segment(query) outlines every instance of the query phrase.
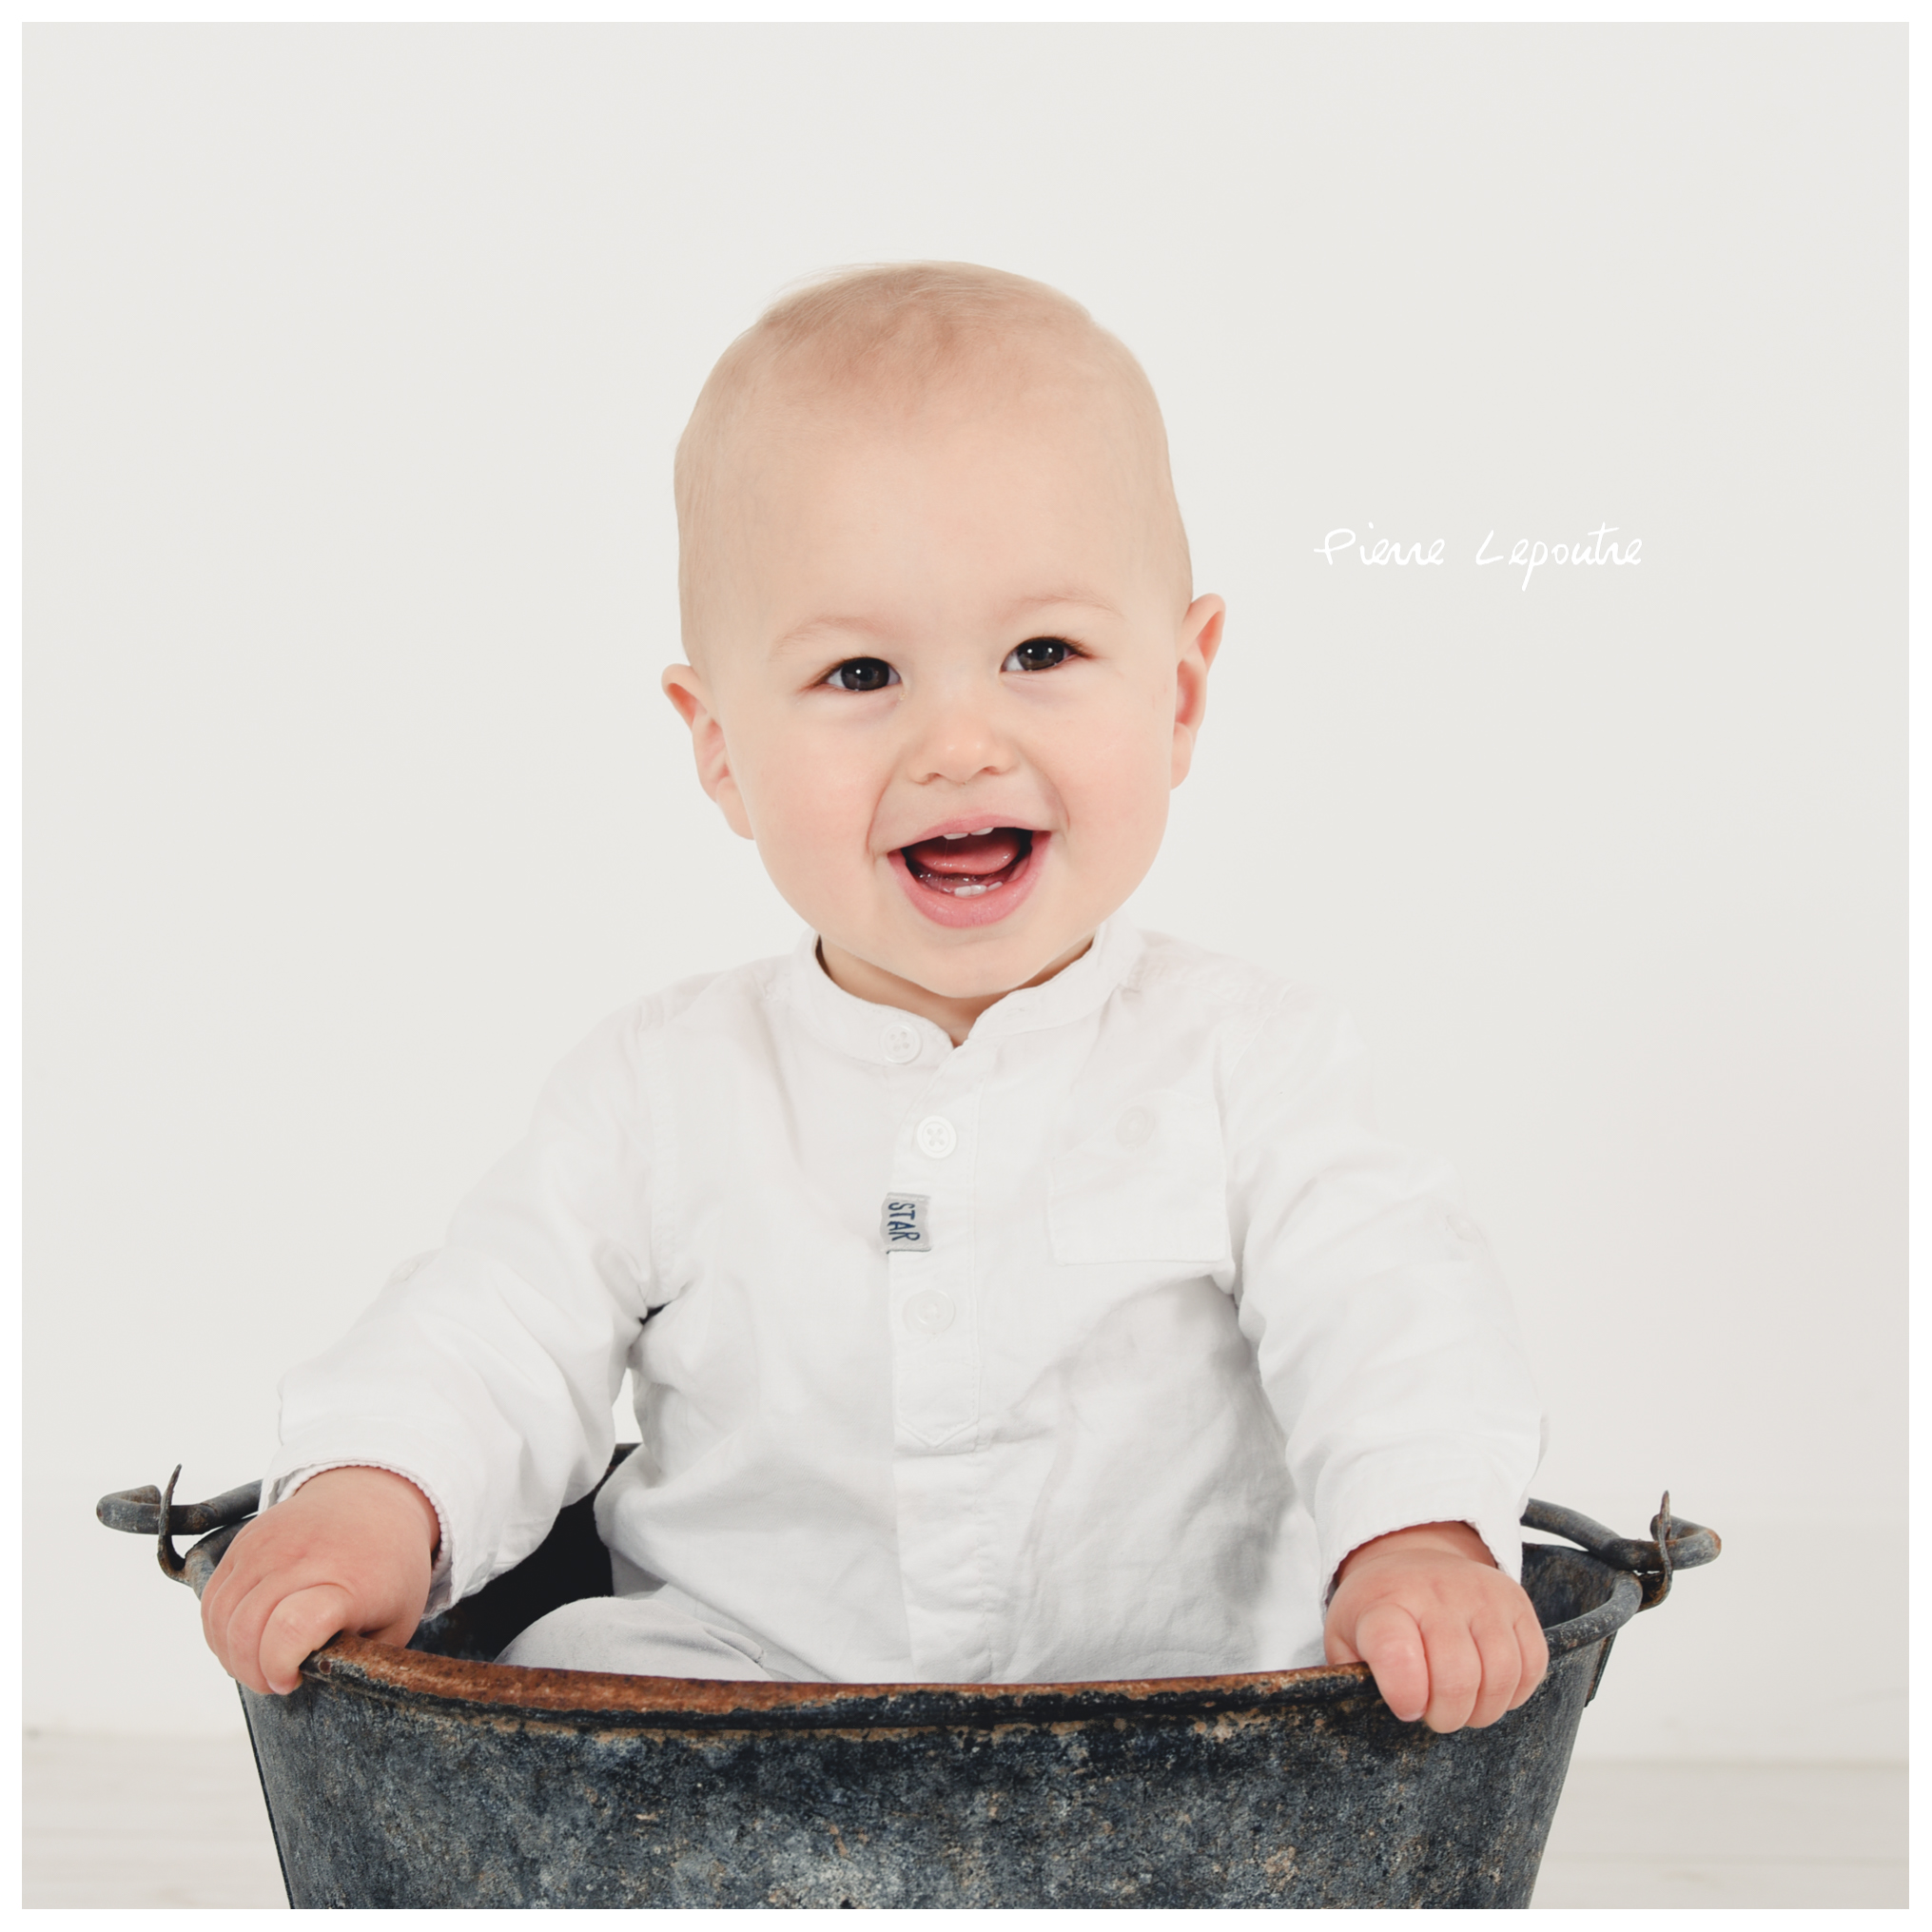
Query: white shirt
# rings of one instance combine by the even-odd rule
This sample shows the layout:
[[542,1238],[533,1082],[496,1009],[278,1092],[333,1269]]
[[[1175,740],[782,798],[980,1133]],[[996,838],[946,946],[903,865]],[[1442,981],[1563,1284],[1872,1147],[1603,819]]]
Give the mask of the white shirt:
[[835,1681],[1035,1681],[1218,1673],[1319,1663],[1323,1604],[1337,1564],[1366,1539],[1422,1521],[1469,1521],[1510,1575],[1519,1571],[1518,1515],[1540,1454],[1540,1415],[1506,1296],[1445,1165],[1390,1145],[1370,1124],[1364,1051],[1342,1015],[1270,974],[1112,920],[1074,966],[989,1007],[958,1047],[932,1022],[849,996],[823,972],[810,933],[791,955],[673,986],[607,1020],[553,1075],[527,1137],[457,1210],[443,1249],[384,1293],[342,1342],[283,1382],[283,1445],[264,1488],[264,1508],[323,1467],[363,1462],[406,1473],[433,1497],[444,1527],[432,1610],[520,1561],[603,1473],[615,1444],[611,1408],[629,1364],[643,1443],[603,1491],[596,1520],[628,1585],[661,1579],[756,1639],[785,1673]]

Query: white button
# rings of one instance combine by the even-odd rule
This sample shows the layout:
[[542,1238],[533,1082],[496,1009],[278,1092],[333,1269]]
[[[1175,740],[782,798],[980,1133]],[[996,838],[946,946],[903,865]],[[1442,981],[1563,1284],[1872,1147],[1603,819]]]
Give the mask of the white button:
[[917,1031],[908,1025],[900,1022],[886,1028],[883,1037],[883,1048],[886,1059],[892,1064],[906,1064],[917,1058],[920,1051],[920,1041]]
[[950,1155],[957,1143],[956,1132],[950,1122],[942,1117],[932,1116],[922,1122],[916,1131],[915,1140],[919,1150],[930,1158],[943,1159]]
[[904,1305],[902,1313],[906,1326],[914,1333],[929,1335],[941,1333],[951,1325],[955,1315],[955,1306],[951,1298],[941,1290],[929,1288],[910,1296]]
[[1479,1243],[1482,1239],[1480,1231],[1473,1222],[1461,1215],[1452,1213],[1448,1218],[1448,1225],[1452,1233],[1461,1240],[1472,1243]]
[[1131,1149],[1144,1145],[1154,1131],[1154,1117],[1146,1107],[1133,1104],[1123,1111],[1117,1123],[1117,1139],[1122,1146]]

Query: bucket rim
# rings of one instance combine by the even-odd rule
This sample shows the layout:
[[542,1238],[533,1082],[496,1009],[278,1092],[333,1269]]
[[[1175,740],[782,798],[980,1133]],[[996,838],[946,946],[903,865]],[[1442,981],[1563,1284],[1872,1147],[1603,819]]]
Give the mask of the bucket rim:
[[[501,1665],[440,1656],[347,1634],[333,1639],[302,1666],[304,1681],[387,1702],[406,1702],[521,1720],[631,1729],[895,1729],[947,1725],[984,1728],[1034,1726],[1137,1715],[1207,1716],[1377,1697],[1369,1669],[1361,1664],[1196,1677],[1010,1684],[838,1684],[665,1678]],[[1637,1577],[1563,1545],[1564,1558],[1601,1571],[1610,1584],[1602,1603],[1544,1631],[1551,1663],[1613,1635],[1640,1608],[1642,1591]]]

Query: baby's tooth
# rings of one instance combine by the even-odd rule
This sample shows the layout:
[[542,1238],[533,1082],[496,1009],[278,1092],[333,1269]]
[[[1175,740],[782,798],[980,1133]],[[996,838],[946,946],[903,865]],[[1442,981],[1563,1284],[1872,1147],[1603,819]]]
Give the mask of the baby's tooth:
[[969,835],[964,832],[958,832],[954,833],[941,835],[946,840],[953,840],[962,839]]
[[974,836],[985,836],[990,833],[996,828],[990,827],[981,829],[972,834]]

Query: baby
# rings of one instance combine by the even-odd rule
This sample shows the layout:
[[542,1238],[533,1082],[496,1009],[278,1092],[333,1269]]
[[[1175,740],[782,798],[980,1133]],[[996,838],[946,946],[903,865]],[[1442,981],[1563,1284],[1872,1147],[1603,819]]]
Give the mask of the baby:
[[1117,913],[1152,864],[1200,729],[1225,607],[1195,593],[1157,401],[1136,360],[1072,301],[1036,283],[966,264],[911,263],[841,276],[782,302],[726,351],[699,399],[676,463],[685,662],[664,673],[708,792],[810,927],[792,954],[681,984],[608,1020],[556,1072],[525,1139],[458,1209],[442,1249],[400,1273],[342,1342],[290,1376],[262,1515],[235,1541],[202,1600],[209,1645],[254,1689],[288,1691],[306,1654],[341,1630],[404,1643],[421,1619],[520,1561],[607,1469],[616,1392],[633,1370],[641,1439],[595,1506],[618,1593],[564,1607],[520,1635],[501,1662],[705,1678],[1013,1682],[1215,1674],[1364,1660],[1396,1715],[1445,1730],[1490,1724],[1532,1692],[1548,1657],[1519,1584],[1518,1514],[1539,1454],[1540,1416],[1504,1294],[1446,1168],[1384,1142],[1369,1123],[1362,1048],[1340,1014],[1268,973],[1130,927]]

